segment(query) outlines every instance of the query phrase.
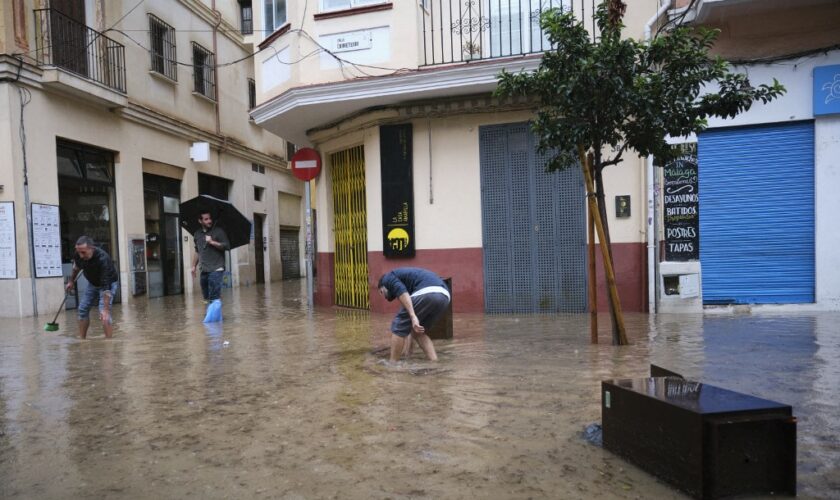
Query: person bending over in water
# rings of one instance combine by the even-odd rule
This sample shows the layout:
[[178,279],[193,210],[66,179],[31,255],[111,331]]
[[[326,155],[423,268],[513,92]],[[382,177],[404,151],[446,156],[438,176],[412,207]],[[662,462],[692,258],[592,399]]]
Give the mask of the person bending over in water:
[[113,332],[111,309],[114,297],[119,287],[118,274],[111,258],[105,251],[95,246],[94,239],[84,235],[79,237],[76,243],[71,275],[65,288],[68,293],[73,289],[78,273],[83,272],[89,283],[83,296],[79,298],[78,313],[79,337],[85,340],[90,323],[89,313],[91,306],[98,303],[100,316],[105,334],[106,339],[112,338]]
[[382,275],[377,286],[379,292],[388,302],[398,299],[402,306],[391,324],[391,339],[390,362],[395,363],[404,352],[406,337],[412,336],[431,361],[437,361],[437,357],[432,341],[425,332],[426,328],[431,328],[445,311],[450,301],[450,293],[442,279],[428,269],[406,267],[395,269]]

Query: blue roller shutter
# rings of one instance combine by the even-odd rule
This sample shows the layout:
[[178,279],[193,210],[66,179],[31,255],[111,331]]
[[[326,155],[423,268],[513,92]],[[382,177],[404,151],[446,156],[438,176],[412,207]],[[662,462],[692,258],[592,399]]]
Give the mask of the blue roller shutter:
[[709,130],[699,135],[698,144],[700,219],[700,250],[704,304],[725,304],[812,303],[815,293],[814,217],[814,122],[791,123],[740,128]]

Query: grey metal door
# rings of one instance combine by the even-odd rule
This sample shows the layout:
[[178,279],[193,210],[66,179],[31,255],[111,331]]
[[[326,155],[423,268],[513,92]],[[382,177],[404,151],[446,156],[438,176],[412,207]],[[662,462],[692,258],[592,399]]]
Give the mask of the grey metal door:
[[279,231],[282,274],[282,279],[295,279],[301,277],[300,269],[299,234],[299,229],[291,230],[282,229]]
[[586,255],[585,198],[581,168],[573,168],[560,172],[546,172],[547,157],[537,152],[537,142],[527,123],[480,126],[480,149],[485,311],[492,313],[531,313],[586,312]]

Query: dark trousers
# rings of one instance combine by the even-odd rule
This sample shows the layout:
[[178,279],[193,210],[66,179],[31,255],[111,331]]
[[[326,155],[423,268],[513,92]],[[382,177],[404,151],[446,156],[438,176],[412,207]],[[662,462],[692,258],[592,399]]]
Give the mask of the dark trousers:
[[210,301],[219,299],[223,280],[224,271],[215,271],[211,272],[201,272],[200,279],[200,284],[202,291],[203,298]]

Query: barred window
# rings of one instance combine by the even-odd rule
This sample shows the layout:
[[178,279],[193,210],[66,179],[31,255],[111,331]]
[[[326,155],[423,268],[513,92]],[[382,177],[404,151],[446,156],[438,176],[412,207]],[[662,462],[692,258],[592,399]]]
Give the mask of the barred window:
[[150,37],[151,71],[161,74],[174,81],[177,81],[176,44],[175,29],[152,14],[149,14]]
[[256,87],[255,80],[251,78],[248,78],[248,96],[249,110],[256,107]]
[[192,42],[193,64],[194,91],[205,96],[212,100],[216,100],[215,67],[215,58],[214,54],[197,43]]
[[253,13],[252,4],[251,0],[239,0],[240,7],[241,21],[241,33],[244,35],[249,35],[253,33]]

